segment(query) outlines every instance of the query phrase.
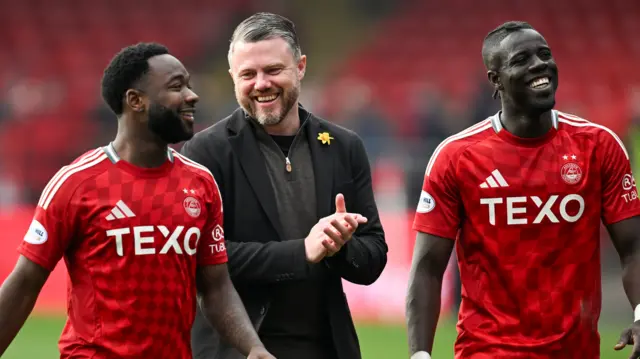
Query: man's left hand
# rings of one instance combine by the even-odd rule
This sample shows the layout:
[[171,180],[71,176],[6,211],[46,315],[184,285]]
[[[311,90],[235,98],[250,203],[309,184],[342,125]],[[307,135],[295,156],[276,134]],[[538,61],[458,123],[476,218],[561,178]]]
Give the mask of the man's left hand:
[[247,358],[248,359],[277,359],[272,355],[263,347],[253,347]]
[[633,345],[633,350],[628,359],[640,359],[640,321],[636,321],[628,328],[623,331],[618,342],[615,346],[614,349],[618,351],[624,348],[628,345]]
[[[341,249],[351,238],[358,227],[360,221],[365,224],[366,218],[357,219],[349,215],[345,216],[343,221],[341,221],[336,218],[331,221],[331,226],[328,226],[324,231],[328,238],[322,243],[327,250],[327,256],[331,257]],[[341,193],[336,196],[336,213],[346,213],[346,206],[344,197]]]

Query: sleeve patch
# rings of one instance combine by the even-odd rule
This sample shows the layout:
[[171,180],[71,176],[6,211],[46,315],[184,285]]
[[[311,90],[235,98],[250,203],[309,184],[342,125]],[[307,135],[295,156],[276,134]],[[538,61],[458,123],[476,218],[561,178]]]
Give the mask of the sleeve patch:
[[416,212],[421,213],[428,213],[432,211],[435,207],[436,206],[436,202],[432,195],[431,195],[427,192],[423,190],[421,194],[417,208]]
[[24,238],[25,242],[35,245],[39,245],[45,243],[48,238],[48,234],[46,230],[42,224],[38,221],[34,219],[31,224]]

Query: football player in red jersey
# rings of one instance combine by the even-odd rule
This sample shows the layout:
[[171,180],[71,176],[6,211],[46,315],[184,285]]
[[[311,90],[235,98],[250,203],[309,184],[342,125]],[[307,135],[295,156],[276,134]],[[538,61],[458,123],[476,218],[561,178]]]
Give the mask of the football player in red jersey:
[[102,97],[118,117],[118,132],[112,144],[89,152],[59,171],[44,190],[35,212],[34,219],[19,248],[20,256],[14,269],[0,289],[0,355],[4,352],[32,311],[38,295],[50,272],[63,257],[69,274],[68,319],[60,339],[61,358],[192,358],[190,334],[198,299],[209,321],[242,353],[253,359],[274,359],[264,348],[229,277],[222,225],[222,201],[214,178],[207,169],[172,150],[167,146],[193,137],[194,110],[198,97],[191,89],[189,72],[162,44],[140,43],[121,50],[105,70],[102,85]]
[[606,225],[622,262],[624,288],[635,311],[635,321],[622,335],[615,349],[619,350],[629,344],[633,345],[632,359],[640,357],[640,220],[640,203],[627,152],[619,138],[608,128],[553,109],[558,81],[558,70],[550,48],[543,36],[525,22],[508,22],[491,31],[484,40],[482,53],[489,79],[503,107],[497,114],[443,141],[432,155],[427,167],[413,226],[417,233],[407,297],[407,317],[410,351],[414,359],[430,358],[439,315],[442,281],[452,250],[456,249],[462,285],[462,298],[454,353],[457,359],[522,358],[600,358],[600,340],[597,328],[601,306],[600,222]]

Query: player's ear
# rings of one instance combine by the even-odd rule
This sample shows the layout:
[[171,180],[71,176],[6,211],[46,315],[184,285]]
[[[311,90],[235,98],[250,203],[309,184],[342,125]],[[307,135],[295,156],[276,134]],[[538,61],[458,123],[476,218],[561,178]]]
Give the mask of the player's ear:
[[502,88],[502,86],[500,78],[498,72],[493,70],[488,70],[487,72],[487,76],[489,81],[494,89],[493,96],[494,99],[497,98],[499,92]]
[[125,94],[125,101],[128,106],[135,112],[144,112],[146,106],[144,102],[143,94],[139,90],[133,89],[128,89]]
[[304,78],[306,71],[307,59],[306,55],[301,55],[300,59],[298,61],[297,68],[300,81],[301,80]]
[[488,70],[487,73],[487,77],[492,86],[494,86],[494,87],[498,85],[500,81],[499,76],[497,72],[493,70]]

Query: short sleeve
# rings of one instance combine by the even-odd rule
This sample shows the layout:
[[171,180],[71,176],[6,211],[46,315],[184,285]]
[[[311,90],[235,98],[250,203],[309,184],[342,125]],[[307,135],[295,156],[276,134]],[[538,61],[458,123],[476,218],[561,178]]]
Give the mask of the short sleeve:
[[69,185],[55,182],[55,176],[42,193],[31,223],[21,243],[18,248],[18,252],[30,260],[50,271],[54,269],[59,260],[63,257],[74,235],[74,219],[76,215],[75,210],[71,204],[71,197],[74,191]]
[[197,261],[199,266],[214,265],[226,263],[228,261],[224,236],[223,221],[223,202],[217,185],[214,181],[208,186],[209,190],[208,198],[211,198],[207,204],[208,214],[207,222],[203,231],[202,237],[199,241],[197,253]]
[[436,149],[426,169],[421,193],[414,218],[413,229],[422,232],[445,238],[455,239],[459,229],[461,220],[460,216],[461,202],[458,189],[455,178],[455,168],[451,162],[451,146],[446,146],[441,149]]
[[640,202],[637,191],[636,184],[632,171],[629,155],[622,142],[614,133],[607,131],[602,131],[599,136],[599,141],[598,154],[601,164],[602,196],[602,216],[603,222],[607,225],[621,221],[640,214]]

